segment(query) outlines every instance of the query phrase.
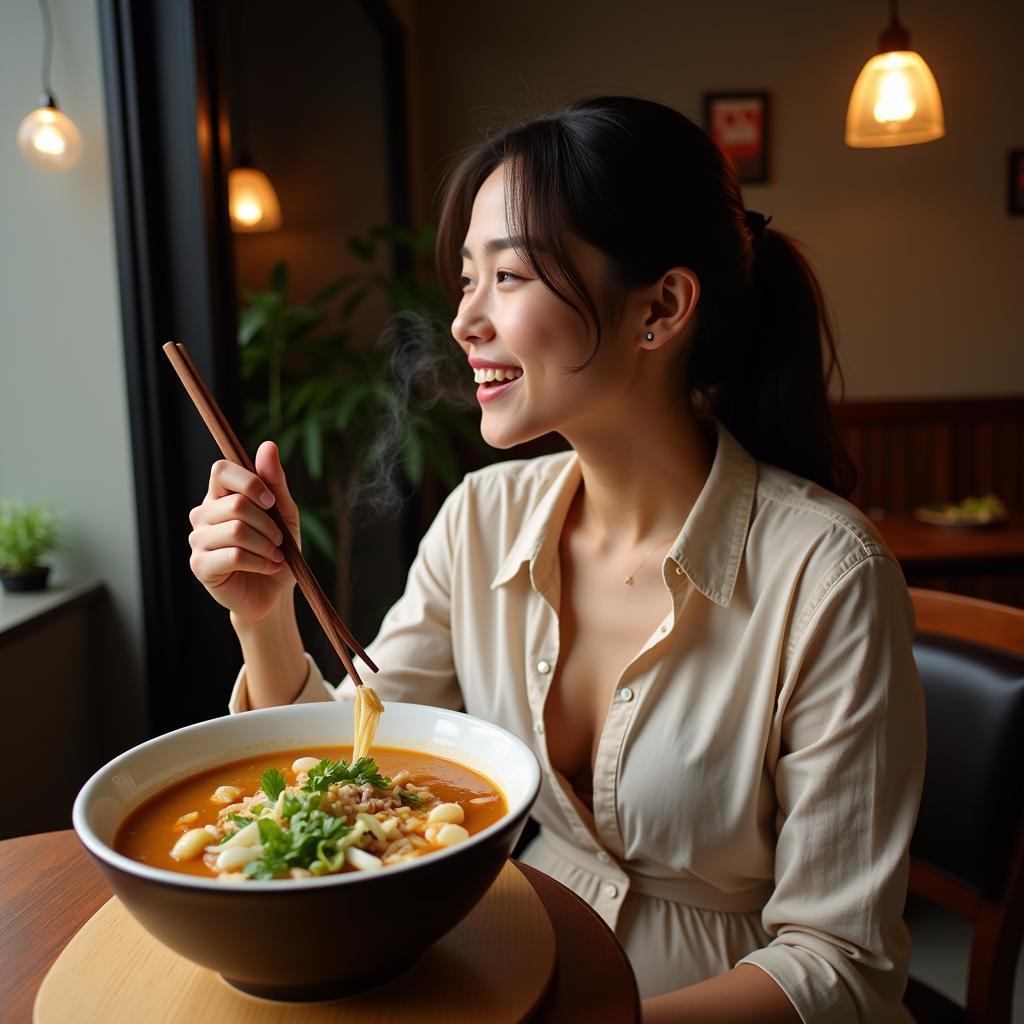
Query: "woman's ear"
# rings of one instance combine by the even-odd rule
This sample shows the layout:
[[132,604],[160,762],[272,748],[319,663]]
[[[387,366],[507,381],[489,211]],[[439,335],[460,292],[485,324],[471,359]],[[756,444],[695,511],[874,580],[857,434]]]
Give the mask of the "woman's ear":
[[685,267],[675,267],[666,272],[658,283],[653,286],[655,293],[649,303],[642,341],[643,347],[648,350],[655,350],[667,344],[682,334],[689,323],[693,320],[700,294],[700,283],[693,271]]

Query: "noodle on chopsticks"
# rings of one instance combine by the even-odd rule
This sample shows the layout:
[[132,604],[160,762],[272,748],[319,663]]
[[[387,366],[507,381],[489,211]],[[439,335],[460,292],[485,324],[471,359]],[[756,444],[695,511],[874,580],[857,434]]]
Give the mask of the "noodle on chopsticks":
[[384,706],[374,689],[364,684],[356,687],[354,714],[354,736],[352,762],[368,755],[376,734],[380,716],[384,710]]

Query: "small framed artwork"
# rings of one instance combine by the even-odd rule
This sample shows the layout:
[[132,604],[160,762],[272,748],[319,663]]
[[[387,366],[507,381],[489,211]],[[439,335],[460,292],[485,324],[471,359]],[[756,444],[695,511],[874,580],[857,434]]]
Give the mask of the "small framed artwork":
[[1024,216],[1024,149],[1010,150],[1009,157],[1008,194],[1008,214],[1013,215]]
[[704,126],[729,157],[737,171],[740,183],[766,183],[769,179],[769,151],[770,97],[768,92],[750,91],[746,92],[704,92]]

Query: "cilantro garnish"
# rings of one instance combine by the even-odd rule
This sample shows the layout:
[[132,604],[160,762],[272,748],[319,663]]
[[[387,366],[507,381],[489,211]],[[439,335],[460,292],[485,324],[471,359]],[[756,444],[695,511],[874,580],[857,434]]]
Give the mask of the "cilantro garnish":
[[307,792],[325,793],[331,785],[348,782],[352,782],[360,786],[369,784],[376,788],[386,788],[391,781],[379,773],[376,761],[370,757],[362,757],[350,765],[342,758],[335,762],[324,758],[310,771],[303,789]]
[[421,806],[425,800],[422,797],[400,788],[396,788],[395,792],[399,797],[402,803],[415,808]]
[[286,781],[281,771],[276,768],[269,768],[263,772],[261,779],[261,788],[271,802],[276,801],[281,792],[283,792],[286,786]]
[[229,820],[236,824],[239,828],[244,827],[251,823],[252,818],[242,816],[237,814],[231,813],[226,816],[228,820]]
[[287,794],[283,803],[283,815],[290,818],[289,828],[283,828],[268,818],[260,819],[258,824],[263,855],[245,865],[244,874],[253,879],[269,879],[285,874],[293,867],[316,869],[315,874],[339,870],[343,863],[345,850],[337,844],[353,830],[343,819],[320,811],[320,793],[305,793],[300,795]]

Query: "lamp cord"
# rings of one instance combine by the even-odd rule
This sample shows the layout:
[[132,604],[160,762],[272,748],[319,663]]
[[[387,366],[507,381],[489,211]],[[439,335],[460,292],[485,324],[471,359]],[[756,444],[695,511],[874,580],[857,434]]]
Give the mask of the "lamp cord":
[[232,142],[235,162],[240,163],[249,158],[248,124],[246,114],[244,95],[246,85],[245,44],[244,38],[246,23],[246,19],[241,19],[238,25],[231,62],[233,71],[234,101],[230,109],[230,117],[232,125]]
[[42,66],[42,83],[44,95],[51,97],[50,76],[53,36],[52,20],[47,0],[39,0],[39,4],[43,23],[44,39]]

